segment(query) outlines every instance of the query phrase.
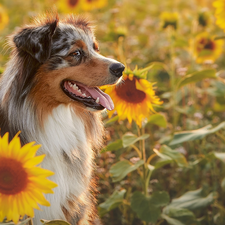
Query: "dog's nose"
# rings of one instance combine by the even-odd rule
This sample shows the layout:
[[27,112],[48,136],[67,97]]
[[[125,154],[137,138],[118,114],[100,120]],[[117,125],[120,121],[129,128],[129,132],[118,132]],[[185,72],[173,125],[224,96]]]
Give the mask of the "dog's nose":
[[110,65],[109,69],[112,75],[116,76],[117,77],[121,77],[122,75],[123,70],[124,72],[125,66],[121,63],[114,63]]

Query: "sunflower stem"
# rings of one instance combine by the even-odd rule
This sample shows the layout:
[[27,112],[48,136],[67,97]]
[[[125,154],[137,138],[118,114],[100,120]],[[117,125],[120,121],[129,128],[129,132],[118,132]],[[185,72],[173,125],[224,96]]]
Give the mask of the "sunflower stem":
[[142,156],[141,151],[138,149],[139,148],[134,145],[132,145],[130,146],[134,148],[133,149],[137,152],[139,158],[143,157]]
[[[142,153],[141,157],[143,161],[144,159],[144,165],[142,166],[143,170],[143,191],[146,197],[147,195],[148,197],[148,185],[150,178],[151,174],[148,170],[148,168],[146,158],[146,157],[145,140],[141,140],[140,143],[140,148]],[[137,128],[139,137],[140,136],[144,134],[145,134],[145,130],[142,126],[141,130],[138,126]]]
[[173,133],[175,130],[177,121],[175,108],[176,106],[176,94],[175,77],[175,72],[174,55],[174,43],[173,38],[175,34],[175,32],[174,31],[170,29],[169,32],[169,38],[168,36],[170,43],[170,54],[171,58],[170,61],[170,73],[169,71],[171,82],[171,88],[172,96],[171,100],[172,110],[172,115]]
[[[142,140],[142,144],[143,154],[143,159],[145,163],[146,161],[146,157],[145,144],[145,140],[146,139]],[[141,131],[141,135],[145,134],[145,130],[142,126]]]
[[147,165],[150,164],[151,160],[158,155],[154,153],[155,154],[150,155],[148,159],[147,160]]
[[33,225],[33,220],[30,216],[30,219],[28,223],[28,225]]

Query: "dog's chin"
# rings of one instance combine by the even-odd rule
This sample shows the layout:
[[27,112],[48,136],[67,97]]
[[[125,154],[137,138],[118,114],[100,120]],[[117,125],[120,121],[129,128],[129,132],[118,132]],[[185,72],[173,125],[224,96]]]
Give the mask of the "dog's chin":
[[61,88],[66,95],[71,99],[78,102],[82,103],[84,107],[90,111],[97,111],[106,109],[110,110],[114,110],[114,105],[112,100],[109,95],[108,95],[102,91],[97,87],[89,87],[81,83],[71,80],[63,80],[61,83]]

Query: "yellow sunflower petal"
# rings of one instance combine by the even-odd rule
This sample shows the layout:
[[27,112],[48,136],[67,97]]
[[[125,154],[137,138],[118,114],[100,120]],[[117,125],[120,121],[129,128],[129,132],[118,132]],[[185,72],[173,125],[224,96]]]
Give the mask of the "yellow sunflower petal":
[[43,155],[37,156],[34,158],[29,159],[24,163],[24,167],[26,168],[30,168],[35,166],[41,163],[43,160],[45,156],[44,153]]
[[110,119],[115,112],[115,110],[112,110],[107,112],[108,114],[108,116]]
[[2,211],[0,211],[0,223],[3,222],[4,218]]
[[14,137],[9,144],[9,148],[8,149],[9,153],[14,159],[17,158],[18,154],[19,155],[21,147],[20,138],[17,136],[21,133],[19,131]]
[[37,177],[41,176],[42,177],[46,177],[54,175],[54,172],[53,172],[49,170],[38,167],[34,167],[32,168],[31,168],[27,171],[29,175]]
[[[31,142],[29,143],[24,145],[20,150],[20,154],[19,154],[17,159],[20,161],[23,161],[24,163],[24,158],[27,154],[33,147],[33,146],[35,143],[36,142]],[[32,158],[34,157],[29,157]]]
[[9,20],[9,18],[7,13],[5,9],[6,8],[2,8],[4,7],[0,4],[0,19],[1,17],[0,24],[0,30],[4,29],[7,24],[8,24]]
[[9,133],[8,132],[6,133],[5,134],[1,139],[1,143],[0,150],[1,148],[0,155],[3,157],[5,157],[9,155],[8,146]]
[[[141,126],[143,119],[147,117],[150,113],[154,111],[152,104],[162,104],[159,98],[155,96],[155,92],[153,89],[152,83],[148,82],[147,80],[138,78],[135,73],[139,74],[138,68],[135,68],[134,73],[133,73],[128,69],[126,74],[126,70],[123,75],[123,80],[122,84],[114,87],[106,88],[105,92],[110,95],[114,103],[115,107],[115,112],[116,110],[120,121],[121,120],[128,119],[129,124],[134,120],[140,126]],[[111,117],[114,111],[108,114]]]
[[[24,211],[27,213],[24,213],[28,215],[28,210],[29,211],[31,215],[33,212],[32,208],[40,210],[40,207],[39,207],[37,202],[32,198],[32,191],[31,193],[28,189],[27,191],[21,194],[21,201],[24,207]],[[29,215],[29,216],[34,217],[30,215]]]
[[33,144],[33,142],[30,143],[25,145],[20,149],[21,151],[20,157],[23,162],[25,162],[29,159],[33,158],[35,155],[37,151],[41,146],[42,145],[36,145],[31,147],[31,144]]
[[90,11],[96,9],[102,8],[107,4],[107,0],[84,0],[80,3],[82,3],[81,6],[82,10],[86,11]]
[[45,199],[44,195],[37,190],[35,189],[33,189],[32,192],[33,196],[32,194],[33,199],[37,200],[35,201],[42,205],[46,206],[50,206],[50,203]]
[[34,185],[38,187],[38,189],[42,189],[42,191],[48,191],[53,188],[57,187],[57,184],[52,181],[49,180],[45,178],[39,179],[41,178],[33,177],[28,178],[31,180]]
[[[44,155],[34,157],[40,145],[34,145],[34,143],[29,143],[22,147],[20,143],[19,133],[14,137],[10,143],[8,143],[8,132],[1,138],[0,136],[0,157],[1,161],[0,172],[1,182],[7,181],[8,182],[0,186],[0,220],[6,217],[8,221],[13,220],[14,223],[17,223],[22,216],[27,215],[33,218],[34,214],[33,208],[40,209],[38,204],[49,206],[49,202],[45,198],[43,193],[53,193],[52,188],[55,188],[57,185],[53,182],[47,179],[47,177],[55,174],[51,171],[35,166],[43,161]],[[8,169],[11,173],[5,173]],[[3,178],[7,175],[7,179]],[[12,176],[10,180],[9,178],[8,176]],[[8,187],[2,189],[4,186]]]
[[17,198],[13,198],[12,201],[12,206],[11,204],[12,210],[12,219],[15,224],[18,223],[20,216],[19,212],[18,211],[19,208],[17,207],[19,206],[18,203]]
[[24,210],[26,213],[26,215],[32,217],[30,218],[34,217],[34,212],[33,208],[40,209],[37,204],[37,201],[33,199],[32,195],[29,195],[29,192],[25,193],[27,194],[23,194],[22,203],[23,205],[24,203]]

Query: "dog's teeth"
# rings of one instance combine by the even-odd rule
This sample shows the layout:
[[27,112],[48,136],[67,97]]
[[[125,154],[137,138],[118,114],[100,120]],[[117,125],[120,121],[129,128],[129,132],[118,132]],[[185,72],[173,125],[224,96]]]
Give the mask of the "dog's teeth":
[[99,103],[99,97],[97,97],[96,102],[97,103]]
[[73,86],[71,82],[69,81],[68,83],[71,88]]
[[86,94],[84,93],[81,95],[84,97],[86,97]]
[[81,91],[82,90],[78,89],[78,92],[81,93]]
[[75,84],[72,86],[74,90],[78,90],[78,86],[77,88],[76,84]]
[[91,98],[91,96],[88,96],[88,98]]

